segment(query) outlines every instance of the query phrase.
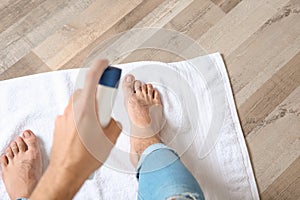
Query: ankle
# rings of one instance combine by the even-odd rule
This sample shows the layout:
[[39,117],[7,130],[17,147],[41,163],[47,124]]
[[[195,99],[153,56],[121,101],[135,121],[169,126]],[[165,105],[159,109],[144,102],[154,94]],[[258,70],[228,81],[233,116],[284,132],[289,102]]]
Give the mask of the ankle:
[[132,137],[131,140],[131,144],[134,150],[138,156],[140,159],[140,157],[145,150],[146,149],[150,146],[154,144],[161,143],[163,143],[162,142],[158,136],[157,135],[147,138],[136,138]]

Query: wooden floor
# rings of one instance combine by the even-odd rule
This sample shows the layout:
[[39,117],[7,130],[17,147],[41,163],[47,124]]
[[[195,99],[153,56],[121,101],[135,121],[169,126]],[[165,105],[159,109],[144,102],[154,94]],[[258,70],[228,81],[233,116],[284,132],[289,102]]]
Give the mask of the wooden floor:
[[[255,173],[260,193],[262,199],[300,199],[300,21],[300,0],[294,0],[143,0],[0,0],[0,80],[54,70],[80,67],[83,59],[96,45],[118,33],[134,28],[151,27],[169,28],[185,34],[197,41],[208,53],[219,52],[223,54],[230,77],[239,114]],[[153,51],[142,52],[134,52],[117,62],[121,63],[140,60],[155,60],[170,61],[168,56],[159,56]]]

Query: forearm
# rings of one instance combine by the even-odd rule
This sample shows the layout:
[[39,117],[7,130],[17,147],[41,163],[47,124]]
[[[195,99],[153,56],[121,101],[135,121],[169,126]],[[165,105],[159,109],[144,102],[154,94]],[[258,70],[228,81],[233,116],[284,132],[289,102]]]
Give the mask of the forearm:
[[86,178],[85,176],[79,176],[78,174],[74,174],[72,170],[65,169],[61,168],[56,168],[49,165],[49,166],[41,179],[39,183],[33,192],[30,198],[30,200],[38,200],[45,199],[49,200],[62,199],[72,199],[73,197],[80,188],[84,182]]

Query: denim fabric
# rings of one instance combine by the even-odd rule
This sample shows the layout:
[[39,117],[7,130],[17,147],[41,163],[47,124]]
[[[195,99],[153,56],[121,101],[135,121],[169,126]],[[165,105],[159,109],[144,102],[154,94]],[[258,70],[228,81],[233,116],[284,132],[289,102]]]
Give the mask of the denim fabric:
[[199,185],[193,176],[180,160],[178,156],[174,151],[163,144],[155,144],[148,147],[143,153],[138,164],[137,169],[137,177],[139,182],[138,199],[141,200],[203,200],[204,196],[202,191]]

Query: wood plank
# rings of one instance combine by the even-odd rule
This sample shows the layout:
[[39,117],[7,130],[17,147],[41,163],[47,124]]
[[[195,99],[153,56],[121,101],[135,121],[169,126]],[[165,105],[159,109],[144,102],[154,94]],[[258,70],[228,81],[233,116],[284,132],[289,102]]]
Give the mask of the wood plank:
[[213,2],[217,5],[220,6],[221,9],[226,13],[230,12],[236,5],[242,1],[243,0],[210,0]]
[[[98,47],[100,52],[102,50],[108,46],[103,46],[103,49],[99,48],[98,46],[99,46],[114,36],[128,30],[133,28],[137,24],[142,21],[145,17],[151,13],[152,17],[152,19],[157,19],[155,15],[155,11],[154,11],[159,5],[163,3],[164,0],[153,0],[151,1],[144,1],[133,9],[133,10],[126,15],[109,29],[105,32],[93,42],[92,42],[87,46],[80,51],[61,67],[60,69],[62,69],[77,68],[82,67],[84,61],[86,62],[86,63],[95,58],[90,55],[96,47]],[[150,21],[151,20],[146,21],[149,23]],[[90,56],[88,57],[89,54]]]
[[14,1],[12,0],[4,0],[0,1],[0,11],[8,7],[9,5],[10,4]]
[[198,39],[202,35],[222,18],[226,15],[223,12],[209,0],[197,0],[199,1],[194,1],[177,15],[169,22],[163,28],[171,29],[177,31],[190,37],[194,39]]
[[[300,100],[300,87],[297,87],[294,91],[263,120],[258,125],[246,138],[246,139],[258,185],[260,192],[264,192],[268,187],[272,185],[275,180],[300,156]],[[297,177],[300,178],[300,174],[298,173]],[[267,104],[273,104],[271,102]]]
[[244,134],[247,136],[255,127],[259,126],[262,122],[283,100],[289,96],[292,91],[300,85],[300,52],[283,67],[278,71],[265,83],[243,104],[238,108],[238,110]]
[[[102,51],[107,52],[105,57],[109,57],[113,64],[131,62],[133,61],[129,59],[133,56],[135,60],[142,60],[142,58],[151,60],[150,56],[154,53],[149,54],[148,55],[149,51],[153,51],[153,49],[148,49],[138,50],[139,53],[143,52],[142,55],[146,50],[147,52],[148,57],[144,57],[136,54],[137,51],[131,51],[139,48],[152,37],[156,34],[156,30],[151,31],[142,29],[145,27],[154,27],[158,29],[163,27],[172,19],[193,2],[192,0],[182,1],[178,0],[174,0],[170,1],[165,1],[150,13],[146,16],[133,27],[133,29],[141,29],[134,32],[134,34],[130,33],[122,35],[122,36],[107,48]],[[155,40],[156,43],[162,40]],[[125,54],[124,52],[129,52]]]
[[36,46],[47,37],[61,27],[74,16],[78,15],[83,10],[94,0],[84,0],[80,1],[76,0],[67,0],[63,1],[57,0],[48,0],[39,6],[35,8],[27,15],[0,34],[0,73],[7,69],[27,54]]
[[289,2],[284,8],[280,10],[257,31],[234,51],[229,56],[225,57],[234,93],[236,98],[237,106],[239,106],[245,102],[261,85],[269,79],[283,66],[300,51],[300,24],[299,15],[296,10],[300,10],[300,2],[298,2],[293,4]]
[[[174,1],[174,3],[170,5],[171,4],[167,2],[161,5],[155,12],[158,17],[158,20],[151,24],[151,27],[162,28],[162,32],[158,31],[144,31],[140,33],[136,33],[133,37],[131,35],[130,39],[135,45],[135,50],[128,54],[123,55],[114,61],[117,63],[124,63],[137,61],[148,60],[158,60],[166,62],[169,62],[172,57],[175,60],[176,55],[158,50],[153,48],[143,48],[149,44],[153,45],[157,44],[159,46],[163,47],[166,42],[169,44],[170,38],[162,34],[165,28],[171,29],[175,30],[172,28],[166,27],[176,16],[183,12],[187,8],[194,4],[195,1]],[[155,58],[156,54],[162,55],[163,53],[167,53],[168,57],[163,56],[159,58]],[[147,27],[147,24],[140,23],[135,26],[138,27]],[[148,21],[151,16],[147,16],[144,21]],[[126,37],[124,37],[122,41],[117,41],[123,43],[123,41],[126,42]],[[206,2],[206,0],[199,0],[200,3]],[[164,58],[170,58],[169,60]]]
[[267,1],[253,0],[243,0],[217,24],[206,32],[198,41],[200,45],[210,53],[220,52],[226,57],[232,52],[253,34],[271,17],[278,11],[271,6],[273,4],[280,5],[278,4],[285,5],[288,0]]
[[280,200],[284,199],[287,200],[291,200],[300,199],[300,186],[299,188],[300,182],[299,172],[300,168],[300,157],[298,157],[270,186],[262,193],[261,198],[263,200],[271,199],[274,200]]
[[[154,35],[156,30],[152,31],[144,30],[143,27],[150,27],[155,26],[153,27],[159,28],[163,26],[171,20],[175,16],[182,11],[185,7],[189,5],[192,1],[183,1],[175,0],[173,1],[166,1],[161,4],[139,22],[132,27],[136,30],[135,32],[125,33],[119,37],[112,41],[112,43],[103,47],[101,43],[98,45],[94,55],[98,57],[104,57],[108,58],[111,62],[113,64],[124,62],[124,58],[128,55],[124,53],[132,50],[128,49],[134,49],[138,48],[149,38]],[[91,61],[96,57],[90,56],[87,60]]]
[[5,6],[5,9],[0,9],[0,33],[2,32],[17,21],[19,20],[31,11],[31,10],[39,5],[45,1],[46,0],[34,0],[36,1],[28,0],[16,0],[12,2],[11,2]]
[[2,73],[0,73],[0,80],[4,80],[8,79],[15,78],[23,76],[30,75],[38,73],[47,72],[51,71],[51,69],[44,63],[32,52],[31,52],[25,56],[7,70]]
[[[204,0],[199,1],[195,1],[190,4],[162,28],[170,29],[176,31],[185,35],[184,37],[188,37],[192,40],[195,40],[201,36],[222,18],[225,14],[216,6],[212,2]],[[121,62],[131,62],[139,60],[156,60],[166,62],[171,62],[183,60],[191,58],[197,56],[202,55],[198,52],[194,53],[183,53],[187,51],[185,50],[193,43],[181,44],[180,46],[176,46],[180,40],[171,40],[158,34],[153,36],[146,41],[149,43],[158,43],[162,48],[164,43],[168,42],[165,47],[171,50],[175,50],[181,53],[180,55],[174,51],[173,53],[158,49],[145,49],[136,51],[131,54]],[[201,52],[204,54],[207,52]],[[183,55],[189,55],[187,56],[181,56]]]
[[[91,6],[65,26],[65,29],[61,29],[51,36],[46,39],[46,40],[33,50],[49,67],[53,69],[57,69],[61,67],[80,51],[85,48],[89,44],[97,39],[101,35],[110,28],[143,1],[139,0],[133,0],[126,4],[121,1],[115,0],[96,0]],[[117,10],[119,12],[111,12]]]

